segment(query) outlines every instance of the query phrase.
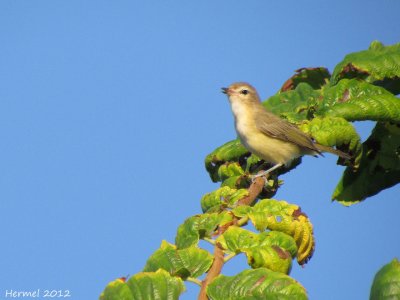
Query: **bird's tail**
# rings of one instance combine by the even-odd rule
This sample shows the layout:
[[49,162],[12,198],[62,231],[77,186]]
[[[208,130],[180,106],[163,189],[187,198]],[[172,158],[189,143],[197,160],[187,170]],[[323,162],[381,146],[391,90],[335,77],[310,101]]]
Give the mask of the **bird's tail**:
[[324,152],[328,152],[336,155],[342,158],[349,160],[352,158],[349,154],[339,150],[335,149],[331,147],[322,145],[316,143],[314,144],[319,151]]

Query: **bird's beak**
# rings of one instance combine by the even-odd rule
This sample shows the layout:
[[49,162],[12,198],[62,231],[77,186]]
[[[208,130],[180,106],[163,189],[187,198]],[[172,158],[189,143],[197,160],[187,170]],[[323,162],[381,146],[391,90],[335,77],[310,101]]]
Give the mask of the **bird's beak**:
[[229,95],[229,88],[222,87],[224,88],[220,88],[222,89],[222,93]]

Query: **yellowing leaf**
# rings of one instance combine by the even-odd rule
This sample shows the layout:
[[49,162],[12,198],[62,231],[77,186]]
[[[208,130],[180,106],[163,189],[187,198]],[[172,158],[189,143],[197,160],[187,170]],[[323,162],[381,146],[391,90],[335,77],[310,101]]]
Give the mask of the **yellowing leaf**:
[[181,249],[189,247],[197,244],[200,238],[209,237],[217,230],[218,226],[223,226],[223,225],[232,221],[233,217],[231,213],[226,211],[219,213],[208,213],[200,215],[196,215],[186,219],[184,223],[178,227],[177,234],[175,240],[177,247]]
[[161,300],[159,299],[168,300],[175,300],[179,299],[179,295],[186,289],[181,278],[172,276],[167,272],[163,270],[159,270],[155,272],[144,272],[138,273],[133,276],[126,282],[120,279],[110,282],[100,296],[100,300]]
[[261,231],[268,229],[283,232],[293,237],[297,245],[298,250],[297,255],[297,260],[300,265],[305,264],[311,257],[314,251],[315,243],[313,235],[313,227],[310,221],[306,215],[302,213],[300,207],[296,205],[291,205],[284,201],[280,201],[272,199],[264,199],[255,204],[253,207],[249,207],[245,209],[239,207],[233,210],[233,213],[239,217],[248,216],[256,228]]
[[241,252],[246,254],[248,262],[248,264],[254,268],[266,267],[274,271],[285,273],[290,273],[292,257],[295,257],[297,252],[297,247],[294,239],[290,236],[284,233],[276,231],[264,232],[258,234],[242,228],[234,226],[232,226],[216,240],[223,248],[232,252],[239,253]]
[[163,241],[159,249],[154,252],[147,261],[143,271],[145,272],[156,271],[159,269],[167,270],[171,275],[178,276],[184,279],[188,277],[197,277],[201,275],[209,269],[212,263],[213,259],[212,255],[207,251],[194,246],[183,249],[178,249],[173,245],[165,241]]
[[220,275],[207,287],[207,295],[213,300],[237,300],[268,299],[291,300],[306,300],[307,298],[306,290],[297,281],[283,273],[275,272],[265,268],[257,268],[259,269],[246,270],[234,276],[228,276]]
[[201,204],[203,212],[217,212],[221,210],[225,207],[231,207],[239,200],[244,197],[248,195],[248,189],[234,189],[227,186],[224,186],[220,188],[203,196],[201,200]]

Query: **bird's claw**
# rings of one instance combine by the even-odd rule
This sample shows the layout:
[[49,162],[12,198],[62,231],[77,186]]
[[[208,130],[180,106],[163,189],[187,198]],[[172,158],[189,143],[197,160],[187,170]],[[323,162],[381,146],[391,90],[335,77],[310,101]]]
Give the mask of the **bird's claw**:
[[252,184],[257,178],[261,177],[265,177],[265,181],[267,179],[266,176],[268,174],[267,172],[263,172],[255,175],[251,175],[250,177]]

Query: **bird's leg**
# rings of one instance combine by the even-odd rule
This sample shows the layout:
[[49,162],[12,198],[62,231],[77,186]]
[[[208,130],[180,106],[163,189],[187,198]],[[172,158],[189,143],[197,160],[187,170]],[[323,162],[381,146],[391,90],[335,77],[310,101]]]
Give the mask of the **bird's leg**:
[[253,180],[259,177],[261,177],[266,175],[280,167],[284,165],[281,163],[279,163],[275,165],[269,169],[263,172],[256,175],[252,175],[251,178]]

